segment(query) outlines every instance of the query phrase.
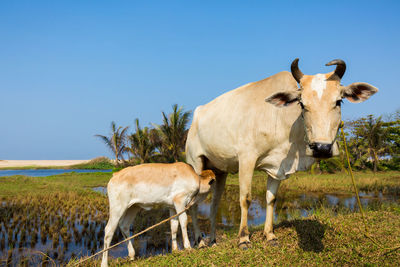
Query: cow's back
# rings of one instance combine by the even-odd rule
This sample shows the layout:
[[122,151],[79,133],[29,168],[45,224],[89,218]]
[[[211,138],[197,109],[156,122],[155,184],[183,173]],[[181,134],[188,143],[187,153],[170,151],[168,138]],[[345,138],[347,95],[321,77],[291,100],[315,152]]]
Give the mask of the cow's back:
[[265,102],[266,98],[279,91],[288,91],[298,87],[290,72],[281,72],[266,79],[245,85],[222,95],[205,105],[198,107],[195,111],[192,125],[189,131],[186,149],[188,163],[192,164],[193,160],[200,155],[204,156],[218,169],[229,172],[236,172],[238,168],[238,159],[242,156],[254,155],[259,159],[256,167],[260,169],[276,169],[270,173],[276,177],[276,170],[280,166],[268,166],[288,156],[289,150],[293,149],[293,143],[301,143],[304,138],[304,130],[299,122],[301,110],[298,105],[280,108]]

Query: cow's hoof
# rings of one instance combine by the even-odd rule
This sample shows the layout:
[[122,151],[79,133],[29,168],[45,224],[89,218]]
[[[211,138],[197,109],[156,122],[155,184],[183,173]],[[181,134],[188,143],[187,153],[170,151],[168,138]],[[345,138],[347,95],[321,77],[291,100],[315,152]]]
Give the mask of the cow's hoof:
[[211,240],[209,244],[210,247],[217,247],[217,244],[215,239],[213,240]]
[[240,248],[238,249],[246,250],[251,248],[252,246],[250,242],[248,241],[244,241],[246,242],[239,243],[238,247]]
[[199,249],[207,247],[207,246],[204,240],[202,238],[198,244],[198,247]]
[[275,238],[275,239],[268,240],[267,243],[270,247],[271,246],[275,247],[279,245],[278,239]]
[[271,233],[265,233],[264,231],[264,237],[267,241],[267,244],[271,246],[277,246],[278,244],[278,240],[274,233],[270,232]]

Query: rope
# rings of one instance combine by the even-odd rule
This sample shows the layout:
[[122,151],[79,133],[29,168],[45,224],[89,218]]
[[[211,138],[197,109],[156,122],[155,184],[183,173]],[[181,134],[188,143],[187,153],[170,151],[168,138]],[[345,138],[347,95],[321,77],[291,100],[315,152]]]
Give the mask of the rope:
[[74,265],[72,266],[78,266],[84,262],[89,260],[100,254],[113,248],[132,239],[141,235],[152,229],[153,229],[165,223],[187,211],[190,207],[194,205],[196,197],[199,192],[199,190],[192,199],[186,206],[183,210],[176,214],[160,222],[149,227],[144,230],[129,237],[120,242],[117,243],[92,255],[91,256],[80,261]]
[[[364,225],[364,236],[368,238],[372,242],[382,250],[387,250],[386,254],[394,251],[400,249],[400,245],[393,247],[386,247],[383,245],[369,234],[369,230],[364,211],[361,204],[357,187],[355,181],[350,162],[350,159],[347,147],[345,135],[343,128],[344,128],[343,120],[340,125],[343,141],[347,159],[349,172],[351,176],[352,180],[353,187],[356,195],[358,205],[362,218]],[[133,235],[134,236],[129,237],[122,241],[115,244],[92,255],[91,256],[80,261],[72,266],[78,266],[84,262],[89,260],[100,254],[128,241],[145,233],[150,230],[155,228],[165,223],[187,211],[195,202],[195,195],[185,208],[185,209],[178,213],[158,223],[153,225],[138,233]]]
[[399,245],[392,247],[386,247],[381,243],[370,235],[369,232],[368,224],[367,223],[365,214],[361,204],[357,187],[355,181],[353,172],[351,167],[349,154],[346,142],[345,134],[343,129],[344,125],[343,120],[340,125],[346,156],[348,165],[349,172],[352,179],[352,182],[353,186],[356,196],[359,209],[362,216],[362,218],[364,225],[364,236],[366,237],[373,243],[381,249],[383,250],[387,250],[386,254],[390,253],[396,250],[400,249],[400,245]]

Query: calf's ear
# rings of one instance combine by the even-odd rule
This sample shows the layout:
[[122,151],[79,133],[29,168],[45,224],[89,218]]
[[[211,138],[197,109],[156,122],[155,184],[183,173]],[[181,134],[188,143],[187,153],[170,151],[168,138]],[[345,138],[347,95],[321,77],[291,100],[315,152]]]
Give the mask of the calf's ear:
[[284,92],[279,92],[265,99],[265,101],[274,105],[278,107],[284,107],[289,105],[298,101],[300,97],[300,91],[286,91]]
[[354,103],[359,103],[364,101],[377,92],[379,92],[377,88],[367,83],[357,82],[359,83],[353,83],[349,85],[342,88],[342,96],[346,98],[350,101]]
[[203,170],[201,174],[200,175],[201,178],[206,179],[211,178],[215,178],[215,175],[213,171],[211,170]]

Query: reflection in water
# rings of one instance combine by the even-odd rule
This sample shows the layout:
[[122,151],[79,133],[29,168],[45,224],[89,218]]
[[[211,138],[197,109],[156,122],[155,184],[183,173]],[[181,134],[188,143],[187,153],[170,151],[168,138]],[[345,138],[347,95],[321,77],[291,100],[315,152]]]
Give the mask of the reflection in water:
[[[31,199],[27,203],[7,202],[3,201],[0,205],[0,261],[9,259],[12,265],[18,265],[24,257],[32,259],[32,254],[36,251],[42,251],[54,259],[61,265],[67,263],[71,258],[89,255],[103,248],[104,228],[107,222],[107,212],[106,199],[101,198],[101,205],[86,207],[94,213],[83,210],[70,210],[69,205],[59,205],[43,211],[37,199],[33,204]],[[311,193],[307,194],[296,194],[285,192],[280,192],[274,209],[274,223],[278,222],[312,215],[316,209],[323,207],[329,208],[335,212],[342,211],[357,211],[356,198],[350,195],[326,194]],[[133,243],[137,256],[142,257],[153,255],[169,253],[171,249],[170,225],[166,223],[135,239]],[[217,218],[218,226],[238,226],[240,222],[239,189],[234,186],[227,186],[222,198]],[[148,211],[141,211],[136,218],[131,232],[136,233],[168,217],[170,212],[163,207]],[[265,192],[254,194],[248,215],[249,225],[256,226],[264,223],[266,214],[265,208],[266,204]],[[361,202],[364,207],[372,208],[378,207],[384,203],[399,204],[399,196],[393,195],[384,195],[380,193],[360,192]],[[201,229],[207,233],[208,221],[210,210],[210,199],[206,199],[203,203],[199,203],[199,213],[202,224]],[[111,257],[127,257],[128,254],[125,243],[109,251]],[[112,243],[120,242],[123,238],[118,229]],[[106,194],[106,187],[96,187],[92,189],[101,194]],[[189,224],[189,235],[193,243],[193,236],[191,224]],[[56,231],[54,225],[59,225],[60,232]],[[15,248],[10,255],[10,247]],[[180,241],[180,230],[177,237]],[[39,257],[38,265],[43,258]],[[74,201],[70,199],[65,202]]]
[[93,187],[92,189],[96,192],[104,194],[108,193],[107,192],[107,188],[102,186],[98,186],[100,187]]
[[[336,212],[341,211],[353,212],[358,210],[355,196],[342,194],[332,194],[316,193],[288,195],[283,193],[279,195],[275,205],[274,214],[274,223],[301,217],[307,217],[313,214],[316,209],[322,207],[331,209]],[[217,224],[225,226],[239,226],[240,220],[239,191],[237,187],[227,186],[222,198],[217,216]],[[265,222],[266,212],[265,208],[266,206],[265,193],[253,195],[253,199],[249,209],[248,218],[248,224],[251,226],[261,225]],[[380,192],[376,193],[372,192],[360,192],[359,194],[363,207],[378,207],[382,204],[399,204],[399,196],[393,195],[384,195]],[[170,250],[169,244],[170,240],[169,232],[162,237],[166,241],[164,246],[157,247],[153,245],[149,251],[149,244],[154,242],[149,238],[142,238],[139,243],[136,243],[137,255],[142,256],[146,256],[158,254],[164,254]],[[208,219],[210,214],[211,199],[207,198],[206,200],[198,205],[198,212],[201,219]],[[106,188],[102,187],[92,188],[99,193],[106,193]],[[194,233],[189,233],[192,238]],[[189,225],[189,231],[191,231],[191,225]],[[125,257],[128,253],[125,249]]]
[[[355,196],[347,195],[316,193],[301,194],[286,196],[278,196],[275,206],[274,213],[274,221],[277,222],[284,220],[288,220],[294,217],[307,217],[313,214],[315,209],[323,207],[332,209],[334,211],[345,210],[353,212],[358,210],[357,201]],[[240,192],[229,192],[228,194],[236,199],[229,198],[224,192],[217,217],[218,222],[226,226],[240,225],[240,208],[238,198]],[[248,224],[252,226],[264,224],[266,215],[266,201],[264,196],[258,195],[254,195],[249,209],[248,220]],[[384,195],[380,192],[376,193],[372,192],[360,192],[359,194],[362,206],[372,208],[380,205],[384,203],[399,203],[399,196],[389,195]],[[199,205],[199,213],[203,218],[208,218],[210,214],[210,208],[211,200],[208,199]]]

